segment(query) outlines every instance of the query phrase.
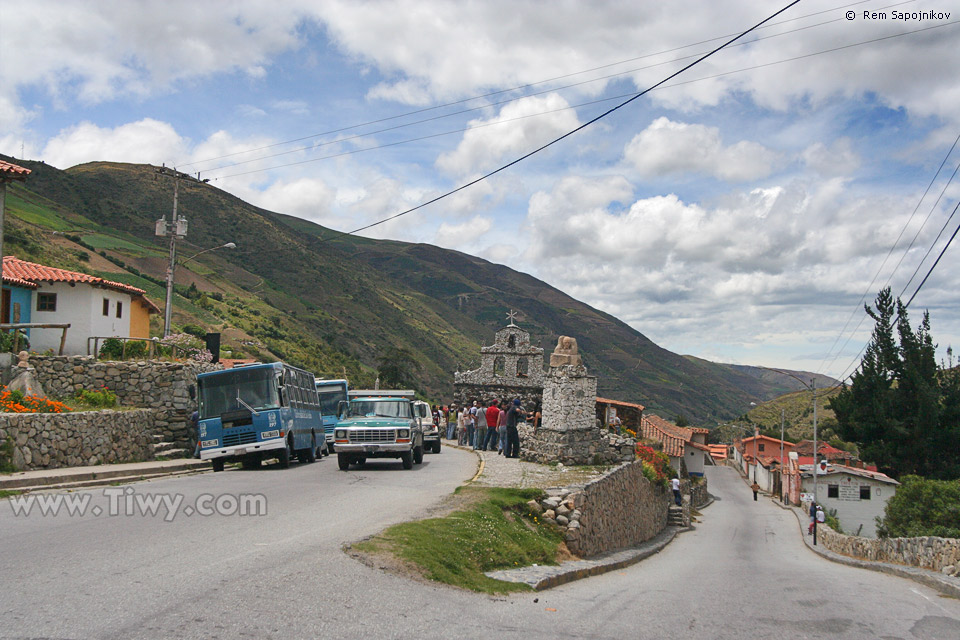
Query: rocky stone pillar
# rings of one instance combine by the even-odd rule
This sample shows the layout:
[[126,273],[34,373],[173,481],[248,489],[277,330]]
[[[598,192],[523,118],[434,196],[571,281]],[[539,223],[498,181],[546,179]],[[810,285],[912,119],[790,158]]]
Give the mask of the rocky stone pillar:
[[576,339],[561,335],[556,349],[550,359],[550,369],[545,377],[544,384],[541,427],[522,444],[521,458],[542,463],[561,462],[568,465],[581,465],[607,462],[609,448],[595,424],[597,378],[588,374],[577,351]]

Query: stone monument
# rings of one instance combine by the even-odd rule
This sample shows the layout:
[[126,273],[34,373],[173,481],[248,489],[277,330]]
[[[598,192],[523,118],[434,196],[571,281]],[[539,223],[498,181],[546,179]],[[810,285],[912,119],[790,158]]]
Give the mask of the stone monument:
[[543,349],[531,345],[529,333],[514,324],[515,312],[511,311],[508,317],[510,324],[496,332],[493,345],[481,347],[481,363],[478,369],[455,373],[454,388],[454,400],[460,405],[477,400],[484,405],[494,398],[508,401],[518,397],[528,411],[540,404],[544,384]]
[[574,338],[560,335],[556,348],[550,357],[550,368],[544,380],[542,415],[542,422],[539,428],[521,443],[521,458],[541,463],[560,462],[567,465],[582,465],[608,462],[609,448],[596,425],[597,378],[587,373]]

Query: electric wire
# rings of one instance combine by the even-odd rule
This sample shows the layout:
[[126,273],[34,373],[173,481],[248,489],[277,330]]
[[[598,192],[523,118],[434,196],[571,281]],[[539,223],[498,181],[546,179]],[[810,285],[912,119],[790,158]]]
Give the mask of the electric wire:
[[[623,64],[678,51],[730,37],[736,34],[727,34],[684,45],[619,61],[526,84],[499,90],[437,105],[414,110],[340,128],[300,137],[263,146],[185,163],[172,163],[176,166],[187,167],[273,148],[323,136],[330,135],[440,109],[530,88],[580,75],[613,67]],[[761,29],[773,27],[871,2],[874,0],[861,0],[765,25]],[[548,91],[559,90],[637,71],[630,70],[574,84],[552,88]],[[772,36],[756,39],[744,44],[748,44],[772,37],[776,37],[815,26],[820,26],[843,20],[842,17],[815,25],[811,25]],[[883,10],[915,2],[918,0],[904,0],[877,8]],[[468,109],[439,117],[447,117],[474,110]],[[484,108],[491,105],[484,105],[477,108]],[[517,100],[527,96],[522,96],[512,100]],[[422,121],[418,121],[410,124],[416,124]]]
[[[586,106],[619,100],[629,97],[637,97],[651,91],[671,88],[768,67],[835,52],[878,42],[915,34],[934,29],[960,24],[960,20],[942,24],[875,38],[806,54],[718,73],[694,79],[663,85],[659,83],[641,92],[633,92],[566,106],[562,108],[491,122],[403,140],[360,148],[329,155],[219,176],[209,178],[214,181],[235,177],[270,171],[277,169],[300,165],[343,156],[366,152],[463,132],[468,130],[500,125],[515,121]],[[682,71],[693,65],[687,65]]]
[[[859,321],[846,340],[830,361],[827,367],[832,366],[860,328],[864,320],[864,315],[857,313],[862,309],[867,297],[873,290],[874,284],[902,238],[939,175],[960,140],[960,134],[958,134],[920,198],[910,216],[904,225],[895,241],[884,258],[873,277],[848,317],[843,327],[831,346],[817,371],[818,373],[822,373],[825,368],[826,361],[840,340],[845,334],[850,322],[855,316],[859,315]],[[888,284],[902,263],[910,248],[908,247],[887,279],[886,284]],[[936,202],[927,217],[927,221],[936,206]],[[943,195],[943,191],[941,191],[940,198]],[[923,261],[917,267],[918,270]],[[956,169],[953,174],[956,175]],[[917,236],[915,234],[914,242]]]
[[757,24],[724,43],[698,59],[690,63],[662,80],[568,132],[498,168],[445,193],[399,213],[353,230],[348,232],[340,232],[334,236],[320,241],[327,242],[333,239],[354,234],[398,218],[429,205],[465,189],[505,170],[588,127],[601,119],[631,103],[658,87],[663,85],[677,76],[715,54],[797,4],[801,1],[795,0]]

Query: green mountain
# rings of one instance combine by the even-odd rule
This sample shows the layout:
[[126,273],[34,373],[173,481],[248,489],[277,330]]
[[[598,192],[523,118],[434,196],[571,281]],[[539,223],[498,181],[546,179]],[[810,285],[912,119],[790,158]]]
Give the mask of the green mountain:
[[[600,395],[644,404],[665,417],[683,415],[693,423],[708,425],[743,414],[751,401],[766,400],[803,385],[757,368],[718,364],[670,353],[611,315],[603,313],[526,274],[472,256],[427,245],[344,236],[307,221],[255,207],[215,187],[184,176],[179,185],[178,213],[189,220],[187,240],[178,244],[178,256],[188,257],[209,247],[235,242],[237,249],[208,252],[177,268],[174,325],[221,331],[226,355],[285,359],[325,376],[347,375],[356,387],[372,384],[380,361],[391,347],[407,352],[419,366],[414,384],[425,395],[441,402],[451,398],[453,372],[478,366],[480,345],[489,344],[511,308],[520,312],[517,321],[548,354],[560,335],[576,336],[588,370],[597,376]],[[154,166],[96,162],[61,170],[42,163],[8,159],[33,171],[27,182],[8,188],[6,253],[141,286],[161,306],[167,259],[167,241],[154,236],[155,221],[172,213],[173,178],[159,174]]]

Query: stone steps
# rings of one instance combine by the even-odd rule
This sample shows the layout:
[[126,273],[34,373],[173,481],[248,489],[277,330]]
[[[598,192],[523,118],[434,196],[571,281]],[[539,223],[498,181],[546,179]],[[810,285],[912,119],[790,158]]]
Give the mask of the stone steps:
[[168,460],[173,459],[186,458],[189,452],[184,448],[172,448],[172,443],[168,443],[171,447],[155,453],[155,459],[160,460]]
[[667,522],[668,526],[683,526],[683,511],[681,507],[673,505],[668,508],[668,520]]

